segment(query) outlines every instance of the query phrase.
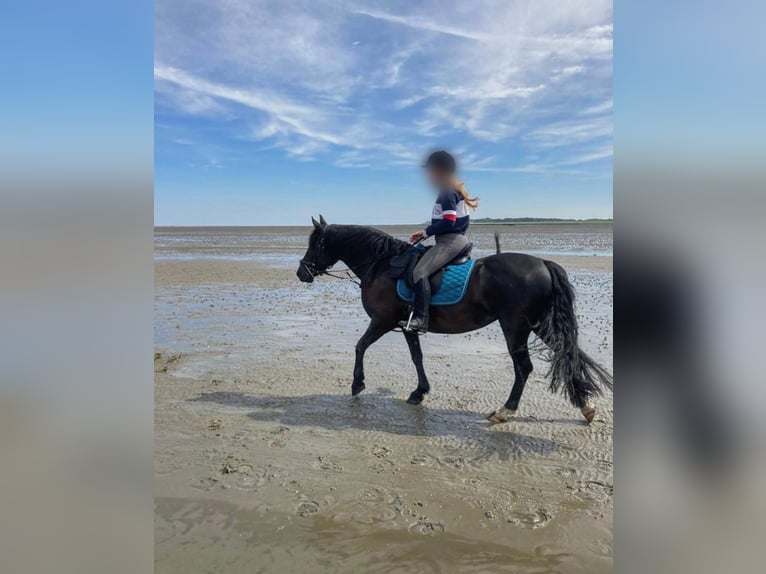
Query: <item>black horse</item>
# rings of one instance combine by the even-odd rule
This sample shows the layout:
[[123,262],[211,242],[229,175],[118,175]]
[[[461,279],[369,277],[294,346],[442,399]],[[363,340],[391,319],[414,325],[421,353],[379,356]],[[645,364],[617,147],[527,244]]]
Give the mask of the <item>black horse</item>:
[[[612,376],[578,347],[578,331],[574,308],[574,291],[563,268],[556,263],[525,254],[501,253],[498,241],[497,254],[477,260],[463,300],[453,306],[432,308],[429,328],[431,332],[451,334],[470,332],[499,320],[514,365],[515,379],[509,398],[504,406],[489,415],[490,422],[503,422],[516,413],[527,379],[533,368],[527,346],[530,333],[534,332],[551,350],[550,389],[554,393],[563,388],[573,405],[579,408],[589,423],[596,414],[590,398],[602,393],[602,387],[612,388]],[[366,349],[385,334],[397,328],[398,322],[409,315],[409,305],[397,297],[394,280],[388,272],[390,259],[410,248],[409,244],[374,228],[351,225],[328,225],[321,215],[319,223],[312,218],[314,226],[306,253],[300,263],[297,274],[302,282],[313,282],[315,276],[324,274],[340,260],[360,279],[362,303],[371,320],[367,330],[357,343],[352,388],[353,396],[365,389],[363,361]],[[419,337],[416,333],[404,332],[418,376],[418,385],[406,402],[413,404],[421,403],[430,386],[424,371]]]

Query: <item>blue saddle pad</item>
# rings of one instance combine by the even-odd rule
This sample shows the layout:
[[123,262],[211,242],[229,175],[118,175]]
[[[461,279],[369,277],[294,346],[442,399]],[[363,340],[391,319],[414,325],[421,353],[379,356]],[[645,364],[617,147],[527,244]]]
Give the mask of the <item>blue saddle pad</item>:
[[[475,261],[474,259],[469,259],[466,263],[454,266],[449,266],[445,269],[441,285],[438,292],[431,297],[431,306],[440,306],[457,304],[462,300],[465,294],[471,275]],[[397,281],[397,295],[403,300],[410,303],[414,302],[414,293],[403,277]]]

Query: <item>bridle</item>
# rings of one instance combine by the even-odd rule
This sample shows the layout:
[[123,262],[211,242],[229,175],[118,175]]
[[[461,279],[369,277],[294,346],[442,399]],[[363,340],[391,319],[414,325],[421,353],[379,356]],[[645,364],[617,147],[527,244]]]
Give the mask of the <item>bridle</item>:
[[[373,258],[358,265],[341,270],[338,272],[344,272],[346,276],[337,275],[329,271],[333,265],[328,266],[323,269],[319,269],[318,262],[319,258],[324,251],[325,237],[323,233],[317,245],[313,261],[309,261],[303,258],[298,262],[314,277],[325,275],[339,279],[348,280],[360,287],[364,279],[360,280],[353,276],[358,268],[372,263],[376,263],[386,257]],[[411,245],[415,246],[423,240],[419,239]]]
[[319,241],[312,262],[303,258],[298,262],[314,277],[325,275],[338,279],[347,280],[361,287],[363,281],[354,277],[357,269],[371,263],[375,263],[382,258],[373,258],[355,266],[350,266],[337,272],[345,273],[345,276],[329,272],[333,265],[328,266],[323,269],[319,269],[318,261],[324,250],[324,245],[325,239],[323,234]]
[[326,267],[320,270],[318,264],[319,257],[320,257],[324,250],[324,243],[325,241],[324,234],[322,234],[318,243],[315,253],[313,261],[308,261],[304,258],[301,259],[299,263],[310,273],[313,278],[328,273],[328,270],[331,266]]
[[329,271],[332,267],[332,265],[328,266],[323,269],[318,269],[318,260],[324,247],[324,236],[320,241],[313,261],[307,261],[305,258],[301,259],[299,263],[310,273],[313,278],[321,275],[325,275],[339,279],[348,280],[360,287],[361,287],[362,282],[353,276],[354,268],[350,267],[340,271],[345,273],[345,276],[337,275]]

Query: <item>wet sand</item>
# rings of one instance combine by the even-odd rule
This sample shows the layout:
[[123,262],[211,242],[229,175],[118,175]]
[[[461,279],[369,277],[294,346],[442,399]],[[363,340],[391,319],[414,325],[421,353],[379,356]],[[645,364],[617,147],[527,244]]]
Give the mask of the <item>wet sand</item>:
[[[512,369],[498,325],[464,335],[427,335],[422,342],[432,391],[420,407],[404,403],[417,381],[402,334],[392,332],[370,348],[366,357],[366,391],[354,399],[349,395],[355,342],[368,324],[354,284],[324,277],[309,286],[299,283],[294,272],[306,246],[309,229],[279,228],[156,230],[155,426],[156,572],[607,572],[612,571],[612,395],[599,398],[597,419],[589,427],[565,398],[547,391],[546,365],[538,356],[516,420],[491,427],[483,418],[506,400],[512,383]],[[474,226],[471,234],[478,256],[493,252],[492,232],[501,229],[503,249],[536,254],[564,265],[577,291],[582,347],[612,369],[612,225]],[[405,227],[384,229],[402,238],[412,229]]]

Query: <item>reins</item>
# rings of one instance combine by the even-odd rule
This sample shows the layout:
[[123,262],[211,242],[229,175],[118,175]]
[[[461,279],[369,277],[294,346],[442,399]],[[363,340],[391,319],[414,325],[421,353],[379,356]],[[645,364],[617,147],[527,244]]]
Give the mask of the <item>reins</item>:
[[350,268],[339,270],[337,271],[345,273],[345,276],[336,275],[328,270],[325,270],[324,273],[320,273],[319,275],[323,274],[337,279],[346,280],[350,281],[356,285],[361,288],[362,282],[358,278],[354,277],[353,272]]
[[309,269],[313,276],[327,275],[327,276],[343,280],[348,280],[361,288],[362,284],[363,278],[354,277],[355,270],[371,263],[374,264],[384,259],[385,257],[374,258],[363,262],[355,266],[344,268],[346,269],[335,270],[339,273],[345,273],[345,276],[337,275],[334,273],[329,271],[330,267],[320,272],[314,271],[310,268]]

